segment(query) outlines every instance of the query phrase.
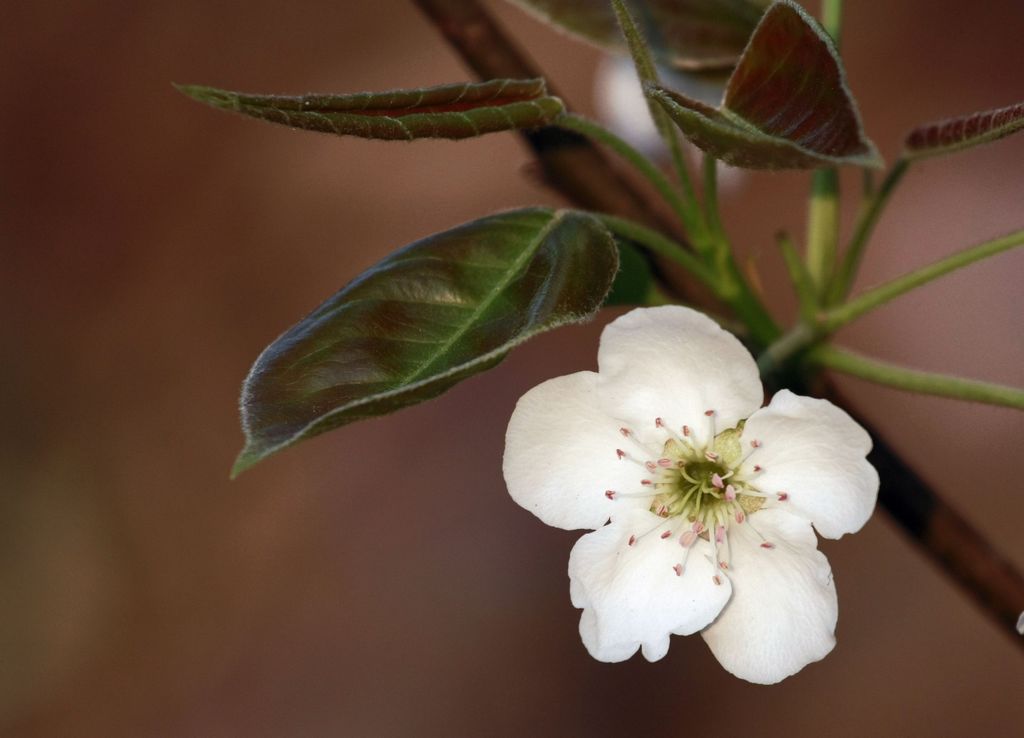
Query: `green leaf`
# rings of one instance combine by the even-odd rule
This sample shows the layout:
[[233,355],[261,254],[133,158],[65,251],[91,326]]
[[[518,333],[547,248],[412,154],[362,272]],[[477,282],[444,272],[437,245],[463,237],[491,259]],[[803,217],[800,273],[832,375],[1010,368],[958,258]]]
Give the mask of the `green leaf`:
[[603,303],[619,265],[613,237],[597,219],[584,213],[536,208],[517,210],[480,219],[415,242],[385,258],[284,333],[259,356],[242,388],[241,410],[246,444],[235,464],[233,477],[268,456],[300,441],[354,421],[391,412],[437,396],[465,378],[494,366],[514,347],[542,331],[590,317]]
[[646,93],[662,105],[686,136],[704,151],[732,165],[749,168],[816,168],[829,165],[846,164],[875,167],[882,163],[876,147],[864,134],[857,106],[846,85],[845,74],[832,39],[802,8],[789,0],[779,0],[767,10],[729,80],[722,105],[717,109],[658,85],[647,85]]
[[294,128],[373,139],[410,140],[421,138],[461,139],[498,131],[537,127],[550,124],[564,113],[564,106],[558,98],[547,96],[545,82],[541,80],[505,80],[457,84],[426,88],[340,95],[312,95],[298,96],[252,95],[199,86],[177,86],[184,94],[211,106]]
[[[658,63],[676,69],[694,71],[729,69],[734,65],[767,4],[767,0],[631,0],[629,7],[643,29]],[[511,0],[547,22],[604,48],[621,49],[623,40],[612,8],[608,0]]]
[[965,116],[931,123],[915,128],[906,138],[904,157],[911,160],[952,153],[1000,139],[1024,129],[1024,102],[1007,107],[980,112]]
[[605,305],[646,305],[653,283],[651,264],[637,247],[627,240],[615,238],[619,251],[619,270],[609,293],[605,301]]

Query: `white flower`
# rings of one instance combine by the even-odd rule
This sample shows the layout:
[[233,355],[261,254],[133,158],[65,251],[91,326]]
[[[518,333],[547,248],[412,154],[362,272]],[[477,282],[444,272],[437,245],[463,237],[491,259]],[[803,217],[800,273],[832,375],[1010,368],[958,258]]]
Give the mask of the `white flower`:
[[520,398],[505,436],[504,475],[512,498],[550,526],[595,529],[578,540],[568,560],[572,605],[582,609],[579,634],[594,658],[611,663],[628,659],[640,648],[647,659],[655,662],[667,653],[670,635],[700,633],[723,666],[738,677],[757,683],[775,683],[828,654],[834,646],[837,600],[829,563],[817,549],[812,525],[824,537],[835,538],[862,528],[874,508],[879,482],[877,473],[865,458],[872,445],[867,432],[831,402],[781,391],[762,409],[763,392],[755,362],[738,340],[700,313],[679,306],[634,310],[604,328],[598,356],[599,373],[585,371],[546,381]]

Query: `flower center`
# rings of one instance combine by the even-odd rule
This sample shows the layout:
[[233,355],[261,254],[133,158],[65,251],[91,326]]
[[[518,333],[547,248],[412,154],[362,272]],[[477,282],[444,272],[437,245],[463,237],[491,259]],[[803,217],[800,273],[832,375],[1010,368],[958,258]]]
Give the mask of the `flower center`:
[[743,474],[739,437],[742,431],[742,423],[737,427],[718,433],[706,446],[699,446],[689,441],[690,433],[678,438],[670,438],[665,442],[661,456],[656,463],[658,471],[654,486],[656,492],[650,510],[662,517],[683,517],[691,523],[698,523],[706,531],[731,522],[742,523],[746,516],[763,506],[763,498]]
[[[727,532],[731,525],[749,524],[747,518],[763,507],[769,496],[755,485],[762,468],[752,458],[763,445],[759,440],[749,441],[749,450],[740,442],[745,421],[740,421],[736,427],[716,432],[714,410],[704,412],[709,424],[706,443],[699,443],[690,427],[683,426],[680,433],[668,427],[661,418],[655,419],[655,426],[664,432],[666,439],[660,448],[641,443],[630,428],[621,428],[620,432],[642,450],[641,458],[623,449],[616,449],[618,458],[639,464],[647,472],[640,481],[641,489],[635,492],[606,491],[606,496],[613,500],[619,497],[638,497],[650,500],[650,511],[663,520],[653,528],[630,536],[628,544],[631,548],[640,539],[653,534],[666,541],[677,537],[679,545],[683,547],[681,561],[672,568],[682,577],[689,552],[699,537],[711,543],[716,569],[728,571],[730,554]],[[789,498],[786,493],[780,492],[770,498],[784,503]],[[764,539],[760,546],[768,549],[775,548],[773,543]],[[714,575],[715,584],[721,584],[720,576]]]

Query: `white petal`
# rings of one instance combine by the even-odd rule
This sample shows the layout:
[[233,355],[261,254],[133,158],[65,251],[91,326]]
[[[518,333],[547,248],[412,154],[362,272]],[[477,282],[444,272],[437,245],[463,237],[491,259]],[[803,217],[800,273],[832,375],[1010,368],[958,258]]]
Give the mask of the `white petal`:
[[599,380],[598,390],[603,406],[610,415],[620,418],[647,440],[665,439],[654,428],[655,419],[660,417],[677,432],[684,425],[691,426],[700,442],[706,441],[713,420],[704,415],[707,410],[715,410],[714,422],[718,431],[734,426],[762,405],[763,393],[756,364],[750,354],[735,337],[699,312],[678,305],[632,310],[608,325],[602,334],[598,356]]
[[[686,551],[679,543],[679,535],[690,526],[681,518],[666,520],[646,510],[635,509],[615,514],[610,525],[581,537],[570,554],[569,569],[574,605],[584,608],[580,628],[584,643],[591,655],[602,661],[623,661],[642,646],[645,657],[652,661],[662,658],[667,651],[670,634],[685,635],[698,631],[714,619],[729,599],[730,585],[726,576],[719,576],[719,586],[712,581],[717,572],[709,560],[710,544],[700,538],[689,552],[682,575],[677,575],[673,567],[683,562]],[[663,531],[674,531],[668,539],[660,538]],[[634,535],[638,538],[633,546],[629,546],[629,538]]]
[[[837,619],[837,598],[828,561],[816,548],[816,538],[808,522],[780,509],[767,509],[751,514],[749,523],[730,527],[732,598],[717,620],[701,633],[722,666],[738,677],[755,683],[768,684],[776,683],[829,653],[835,645],[834,631]],[[758,532],[774,545],[772,549],[764,548]]]
[[615,663],[627,660],[636,652],[637,647],[636,643],[603,644],[598,641],[596,615],[592,609],[584,609],[581,615],[579,630],[584,645],[593,658],[606,663]]
[[616,450],[630,442],[619,434],[620,423],[599,411],[594,392],[597,376],[594,372],[580,372],[549,380],[530,390],[518,402],[507,429],[503,469],[509,493],[516,502],[550,525],[563,528],[598,528],[606,522],[612,512],[636,506],[649,507],[649,500],[638,498],[607,499],[606,490],[629,494],[643,492],[644,469],[626,459],[619,459]]
[[875,506],[879,484],[878,473],[865,457],[871,448],[871,436],[844,411],[826,400],[805,397],[783,390],[775,395],[770,405],[753,414],[746,423],[743,434],[745,440],[759,440],[762,445],[748,460],[745,471],[755,462],[764,469],[751,477],[758,489],[769,494],[784,492],[788,495],[787,509],[811,521],[822,536],[834,538],[859,530],[869,518]]

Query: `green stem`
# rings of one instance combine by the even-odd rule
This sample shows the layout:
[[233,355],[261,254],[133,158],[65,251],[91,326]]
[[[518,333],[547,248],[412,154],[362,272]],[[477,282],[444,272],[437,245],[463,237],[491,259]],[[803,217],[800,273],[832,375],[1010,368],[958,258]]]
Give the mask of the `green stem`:
[[768,346],[757,358],[758,369],[763,377],[773,373],[784,365],[788,359],[811,344],[818,337],[812,325],[800,322]]
[[838,247],[839,229],[839,186],[838,171],[833,168],[816,171],[813,175],[807,225],[807,248],[806,257],[807,271],[818,295],[824,295],[834,274]]
[[689,231],[689,223],[693,218],[693,206],[687,203],[659,168],[649,159],[627,142],[596,122],[575,114],[566,114],[554,123],[559,127],[579,133],[596,142],[606,146],[635,168],[641,175],[645,177],[658,192]]
[[841,39],[842,5],[842,0],[822,0],[822,25],[832,38],[838,50]]
[[851,301],[831,309],[822,315],[820,321],[823,332],[831,332],[895,298],[909,291],[956,270],[991,256],[1024,244],[1024,230],[1020,230],[1006,236],[986,242],[957,253],[938,262],[891,281],[863,294]]
[[809,353],[808,358],[812,363],[870,381],[916,393],[927,394],[1008,407],[1024,410],[1024,389],[911,369],[862,356],[855,353],[830,346],[819,346]]
[[652,253],[666,258],[686,269],[717,294],[720,286],[719,282],[704,263],[680,244],[656,231],[634,221],[602,213],[595,212],[591,214],[600,220],[614,235],[637,244]]
[[[817,170],[813,175],[807,225],[806,252],[807,271],[818,295],[825,294],[834,275],[836,267],[839,233],[839,178],[837,168]],[[838,50],[841,38],[842,0],[822,0],[822,25],[832,38]]]
[[725,240],[725,231],[721,220],[718,201],[717,160],[709,154],[704,154],[702,162],[705,220],[711,233],[720,244]]
[[781,331],[760,299],[754,292],[741,272],[727,243],[721,248],[716,279],[716,292],[722,300],[729,304],[739,319],[748,326],[751,339],[756,346],[767,346],[778,338]]
[[793,286],[798,299],[801,318],[806,322],[814,322],[818,309],[818,303],[813,284],[804,264],[801,260],[791,239],[787,233],[779,232],[775,238],[780,249]]
[[904,159],[899,159],[890,170],[879,188],[869,194],[859,213],[853,235],[835,279],[829,288],[826,304],[833,305],[842,301],[848,294],[859,269],[865,248],[875,227],[891,196],[908,169],[910,162]]

